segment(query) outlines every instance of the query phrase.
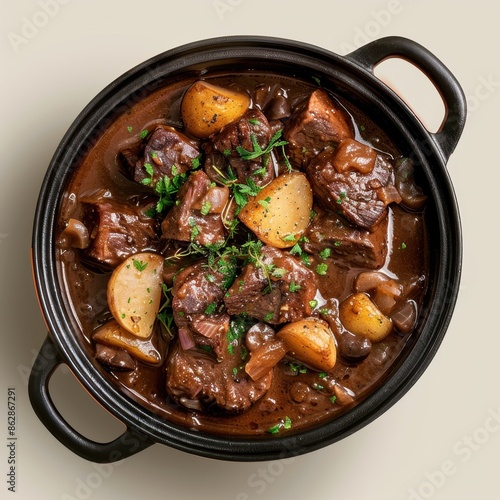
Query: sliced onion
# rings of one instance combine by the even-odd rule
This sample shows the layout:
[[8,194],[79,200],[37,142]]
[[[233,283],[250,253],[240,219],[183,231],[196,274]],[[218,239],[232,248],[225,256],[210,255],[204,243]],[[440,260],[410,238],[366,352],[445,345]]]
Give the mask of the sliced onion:
[[229,328],[229,323],[230,317],[227,315],[218,316],[210,317],[203,316],[192,322],[191,327],[198,333],[203,336],[207,338],[212,339],[218,335],[222,335],[226,334]]
[[86,226],[80,221],[76,219],[70,219],[66,227],[62,232],[59,241],[60,245],[65,248],[73,248],[84,249],[88,247],[90,239],[88,230]]
[[404,333],[410,332],[414,327],[416,323],[417,315],[417,306],[413,300],[408,300],[410,301],[405,302],[402,307],[393,314],[391,318],[394,324],[398,330]]
[[402,202],[402,198],[398,190],[393,185],[387,185],[389,186],[382,187],[377,190],[377,196],[386,206],[393,202],[398,203]]
[[359,274],[356,278],[354,284],[354,290],[357,292],[368,292],[376,288],[381,282],[389,280],[389,277],[383,273],[378,271],[364,271]]
[[182,348],[182,349],[187,350],[194,348],[196,344],[195,343],[192,333],[189,329],[190,328],[182,327],[178,329],[178,331],[179,341]]
[[286,354],[286,348],[283,341],[276,339],[261,346],[251,352],[251,357],[245,367],[246,373],[254,380],[258,380],[269,372]]
[[195,202],[192,206],[193,209],[198,210],[206,209],[207,213],[214,214],[220,214],[223,210],[227,203],[229,198],[229,189],[225,186],[217,186],[210,188],[204,196]]

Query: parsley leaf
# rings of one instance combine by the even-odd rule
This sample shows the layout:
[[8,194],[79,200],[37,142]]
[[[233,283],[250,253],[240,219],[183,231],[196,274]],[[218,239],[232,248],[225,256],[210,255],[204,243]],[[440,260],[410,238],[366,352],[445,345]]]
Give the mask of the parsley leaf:
[[211,201],[205,200],[207,201],[204,201],[201,207],[200,211],[203,216],[206,216],[210,211],[212,206],[210,202]]
[[290,418],[287,416],[283,419],[277,424],[268,429],[267,432],[271,434],[275,434],[279,433],[281,429],[289,430],[292,426],[292,422]]
[[327,247],[323,249],[323,250],[319,252],[319,257],[320,255],[321,259],[326,260],[331,254],[331,249]]
[[321,263],[316,266],[316,273],[322,276],[326,275],[328,270],[328,265],[325,263]]
[[253,160],[258,158],[262,156],[262,161],[263,165],[267,165],[270,154],[273,148],[277,147],[281,147],[286,145],[289,143],[286,141],[280,140],[282,133],[281,129],[274,134],[269,143],[263,150],[257,140],[256,135],[252,133],[250,136],[253,148],[253,151],[249,151],[241,146],[237,146],[236,150],[242,159],[247,160]]
[[141,272],[146,269],[146,268],[148,264],[147,262],[145,263],[141,261],[134,259],[132,259],[134,267],[139,271]]

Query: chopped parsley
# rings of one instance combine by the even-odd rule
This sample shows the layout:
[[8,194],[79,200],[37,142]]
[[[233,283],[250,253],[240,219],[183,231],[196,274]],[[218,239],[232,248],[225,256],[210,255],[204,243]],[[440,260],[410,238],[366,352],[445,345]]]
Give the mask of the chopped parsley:
[[201,164],[201,155],[197,157],[192,159],[191,161],[192,167],[193,170],[199,168]]
[[307,372],[307,368],[299,363],[289,363],[289,366],[291,370],[295,375],[308,373]]
[[291,248],[290,253],[293,255],[302,255],[303,252],[301,247],[300,247],[299,243],[297,243]]
[[203,216],[206,216],[210,211],[212,207],[211,202],[207,200],[203,202],[203,203],[200,211]]
[[266,211],[267,213],[269,210],[269,204],[271,200],[271,198],[269,197],[266,198],[258,201],[258,204],[262,206]]
[[246,321],[246,317],[243,315],[237,315],[231,317],[229,328],[227,336],[228,340],[228,344],[227,349],[231,356],[234,352],[234,348],[239,344],[240,340],[245,332],[247,328]]
[[145,130],[142,130],[139,134],[140,139],[145,139],[147,136],[149,132],[147,129],[143,129]]
[[206,308],[204,312],[205,314],[210,315],[215,313],[217,306],[217,304],[213,302],[214,303],[210,303]]
[[279,279],[283,278],[288,272],[286,269],[282,268],[277,268],[273,265],[269,266],[268,264],[267,268],[270,273],[272,277]]
[[323,276],[327,274],[328,269],[328,265],[325,263],[321,263],[316,266],[316,273],[319,275]]
[[287,430],[291,429],[292,425],[292,423],[291,419],[287,416],[283,419],[277,424],[271,427],[266,431],[271,434],[275,434],[279,433],[281,429]]
[[265,315],[264,320],[265,322],[269,322],[274,316],[274,313],[272,312],[270,312]]
[[[269,156],[274,147],[283,147],[289,143],[286,141],[280,140],[282,134],[282,130],[280,128],[273,136],[270,141],[268,145],[263,149],[258,142],[257,137],[254,133],[250,134],[250,139],[252,143],[253,149],[251,152],[240,146],[235,149],[242,159],[247,160],[254,160],[258,158],[262,157],[262,163],[265,167],[267,165],[269,160]],[[289,162],[287,166],[288,169]]]
[[196,220],[192,217],[191,216],[188,220],[189,224],[191,228],[191,233],[190,235],[191,241],[195,240],[199,235],[200,234],[200,230],[198,226],[196,224]]
[[295,281],[292,280],[289,285],[289,291],[293,293],[296,292],[297,292],[301,289],[301,285],[296,284]]
[[343,202],[347,197],[347,193],[344,191],[343,191],[339,193],[338,198],[336,201],[337,204],[342,204]]
[[310,266],[311,264],[310,258],[308,254],[304,253],[301,253],[300,255],[302,263],[307,266]]
[[319,257],[320,255],[321,259],[326,260],[329,256],[330,258],[331,253],[331,249],[327,247],[328,248],[326,248],[319,252]]
[[295,241],[296,237],[296,235],[294,234],[290,234],[281,238],[285,242],[290,242]]
[[261,189],[251,178],[247,178],[246,183],[236,183],[232,185],[234,199],[239,208],[243,208],[248,202],[250,196],[252,197],[257,196]]
[[136,259],[132,259],[134,267],[139,271],[141,272],[145,270],[148,264],[147,262],[145,263]]

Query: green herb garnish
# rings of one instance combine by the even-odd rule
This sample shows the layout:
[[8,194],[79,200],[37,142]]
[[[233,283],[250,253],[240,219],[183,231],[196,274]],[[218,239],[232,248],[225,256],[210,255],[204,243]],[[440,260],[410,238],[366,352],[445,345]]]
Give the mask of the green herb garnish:
[[319,275],[323,276],[327,274],[328,269],[328,265],[325,263],[321,263],[316,266],[316,273]]
[[209,315],[214,314],[215,310],[216,312],[217,304],[215,303],[210,303],[206,308],[204,312],[205,314]]
[[331,253],[331,249],[330,248],[326,248],[319,252],[319,257],[320,255],[321,259],[326,260],[329,256],[330,258]]
[[273,148],[283,146],[289,143],[288,142],[279,140],[282,134],[282,130],[280,129],[274,134],[269,143],[263,150],[257,140],[256,135],[252,133],[250,136],[253,148],[253,151],[249,151],[240,146],[237,147],[236,150],[242,159],[247,160],[253,160],[258,158],[262,156],[263,165],[267,165],[270,154]]
[[337,204],[342,204],[343,202],[347,197],[347,193],[345,191],[341,191],[343,192],[340,192],[338,196],[339,196],[337,200],[336,201]]
[[147,262],[145,263],[141,261],[135,260],[137,259],[132,259],[134,267],[139,271],[141,272],[144,271],[148,264]]
[[212,207],[211,202],[207,200],[205,201],[204,201],[200,210],[201,214],[204,216],[206,216],[210,211]]
[[276,434],[280,432],[280,430],[284,429],[287,430],[291,428],[292,426],[292,422],[291,420],[287,415],[284,420],[282,420],[277,424],[271,427],[266,431],[271,434]]

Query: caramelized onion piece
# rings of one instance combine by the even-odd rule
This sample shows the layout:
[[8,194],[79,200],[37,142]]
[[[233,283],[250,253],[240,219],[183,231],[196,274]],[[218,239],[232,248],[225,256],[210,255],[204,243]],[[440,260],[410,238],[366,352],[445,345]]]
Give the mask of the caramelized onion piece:
[[417,306],[413,300],[409,300],[402,305],[391,317],[392,320],[396,328],[403,333],[407,333],[411,331],[414,327],[416,322],[417,316]]
[[80,221],[76,219],[71,218],[68,222],[67,226],[61,233],[59,241],[59,245],[64,248],[73,248],[84,249],[89,246],[89,233],[87,227]]
[[196,344],[195,343],[192,332],[186,327],[182,327],[178,329],[178,335],[180,344],[182,348],[182,349],[187,350],[194,348]]
[[244,368],[246,372],[254,381],[259,379],[268,373],[286,354],[286,348],[284,342],[278,339],[276,339],[260,346],[251,352],[251,357]]
[[160,365],[163,361],[163,357],[160,351],[159,346],[154,333],[149,339],[142,339],[130,333],[113,319],[108,322],[97,329],[93,335],[93,340],[101,344],[111,347],[124,350],[140,361],[153,365]]
[[131,371],[135,369],[136,363],[132,356],[127,351],[98,343],[96,343],[96,353],[95,358],[96,360],[112,369],[123,371]]
[[215,186],[210,188],[202,198],[194,202],[192,206],[193,209],[202,211],[206,214],[218,214],[222,213],[229,199],[229,188],[226,186]]
[[339,405],[344,406],[351,404],[354,400],[354,394],[351,393],[348,389],[343,386],[336,384],[334,387],[334,393],[336,397],[335,403],[336,401]]
[[406,207],[412,210],[422,210],[427,200],[427,197],[416,183],[414,179],[414,166],[412,161],[408,158],[399,158],[395,164],[395,186],[402,199],[402,204]]
[[216,337],[221,334],[225,335],[228,332],[230,319],[229,315],[225,314],[223,315],[215,315],[211,317],[210,316],[202,315],[198,318],[192,322],[191,326],[195,332],[207,338],[212,339]]
[[350,170],[356,170],[361,173],[366,174],[372,171],[376,160],[377,155],[374,149],[351,138],[347,138],[342,141],[336,149],[333,161],[333,165],[336,171],[340,173]]

